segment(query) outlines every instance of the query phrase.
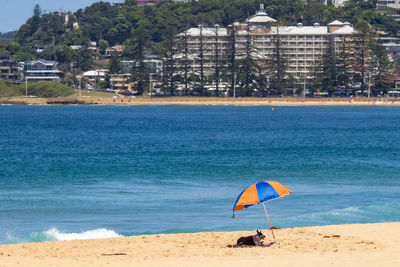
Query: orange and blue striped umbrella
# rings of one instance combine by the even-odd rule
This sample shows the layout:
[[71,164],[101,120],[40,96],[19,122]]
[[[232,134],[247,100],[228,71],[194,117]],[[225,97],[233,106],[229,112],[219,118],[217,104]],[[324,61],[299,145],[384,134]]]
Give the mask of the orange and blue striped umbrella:
[[233,212],[246,208],[253,205],[258,204],[271,200],[285,196],[290,194],[291,192],[290,190],[281,184],[275,181],[264,181],[253,185],[247,188],[240,193],[235,203],[233,208]]
[[275,234],[274,236],[273,230],[266,207],[265,206],[264,202],[268,201],[288,195],[292,192],[287,188],[281,184],[275,181],[264,181],[253,185],[247,188],[240,193],[235,203],[233,208],[233,212],[246,208],[256,204],[263,204],[264,209],[274,241],[272,244],[276,243]]

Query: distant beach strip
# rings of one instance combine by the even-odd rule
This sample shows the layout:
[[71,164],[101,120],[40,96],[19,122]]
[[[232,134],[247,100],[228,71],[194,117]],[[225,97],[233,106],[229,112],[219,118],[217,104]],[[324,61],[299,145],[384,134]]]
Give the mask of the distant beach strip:
[[210,97],[155,97],[151,98],[147,97],[118,96],[112,97],[80,97],[74,96],[58,98],[40,98],[34,97],[28,98],[21,97],[7,98],[0,98],[0,105],[115,105],[119,106],[134,105],[218,105],[245,106],[332,106],[400,106],[400,98],[394,97],[389,98],[385,97],[365,98],[349,98],[345,97],[341,98],[297,98],[293,97],[275,98],[240,97],[236,98],[228,97],[224,98]]

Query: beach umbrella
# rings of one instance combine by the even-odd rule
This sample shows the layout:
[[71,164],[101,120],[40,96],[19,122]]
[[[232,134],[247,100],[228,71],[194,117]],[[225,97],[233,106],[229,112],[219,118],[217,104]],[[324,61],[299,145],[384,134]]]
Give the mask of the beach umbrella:
[[233,207],[233,213],[239,210],[250,207],[250,206],[258,204],[263,204],[264,209],[269,225],[275,244],[276,242],[275,238],[267,210],[264,202],[273,200],[290,194],[291,192],[290,190],[278,182],[274,181],[264,181],[253,185],[243,190],[239,195]]

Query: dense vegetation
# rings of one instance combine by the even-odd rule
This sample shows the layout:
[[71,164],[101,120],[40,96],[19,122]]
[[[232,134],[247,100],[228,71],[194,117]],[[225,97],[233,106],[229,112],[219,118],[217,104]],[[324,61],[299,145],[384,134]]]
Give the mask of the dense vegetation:
[[0,41],[8,42],[12,41],[17,33],[17,31],[10,31],[12,32],[2,33],[0,31]]
[[[41,82],[29,82],[28,87],[28,95],[33,96],[49,98],[53,97],[57,97],[68,96],[74,94],[74,90],[72,88],[60,83],[52,82],[47,82],[43,81]],[[5,97],[24,96],[26,93],[26,89],[25,84],[14,84],[5,82],[0,80],[0,97]]]
[[[120,44],[132,39],[136,40],[140,38],[147,42],[157,43],[167,40],[171,34],[182,31],[186,28],[200,24],[211,26],[217,23],[225,27],[235,21],[239,21],[258,10],[259,4],[264,2],[265,8],[270,15],[280,21],[281,25],[293,25],[300,21],[307,25],[311,25],[316,22],[325,24],[337,19],[350,22],[354,25],[360,20],[365,20],[377,30],[381,30],[394,35],[398,34],[400,27],[388,14],[393,11],[381,12],[376,9],[376,0],[349,0],[344,7],[335,7],[331,5],[326,6],[315,1],[311,1],[305,5],[303,0],[209,0],[194,1],[188,4],[164,2],[156,6],[137,7],[135,0],[127,0],[121,5],[112,5],[107,2],[98,2],[84,9],[80,9],[71,15],[68,23],[64,24],[63,18],[57,12],[45,14],[41,13],[40,7],[35,7],[34,14],[19,30],[15,39],[21,45],[34,44],[47,44],[51,43],[55,45],[64,44],[71,45],[85,44],[89,41],[106,41],[109,45]],[[73,30],[73,22],[79,22],[80,28]]]

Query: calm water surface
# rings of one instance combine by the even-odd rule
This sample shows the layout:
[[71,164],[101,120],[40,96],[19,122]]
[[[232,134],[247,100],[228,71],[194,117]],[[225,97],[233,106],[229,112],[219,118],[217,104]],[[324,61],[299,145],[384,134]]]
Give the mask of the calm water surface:
[[175,106],[107,107],[73,106],[42,107],[16,106],[0,106],[0,243],[12,243],[123,235],[209,231],[224,231],[266,228],[266,219],[261,205],[238,212],[233,220],[231,209],[238,194],[246,187],[259,181],[270,179],[277,180],[291,189],[293,195],[267,203],[275,227],[289,227],[332,224],[400,221],[400,107],[277,107],[273,110],[268,107]]

